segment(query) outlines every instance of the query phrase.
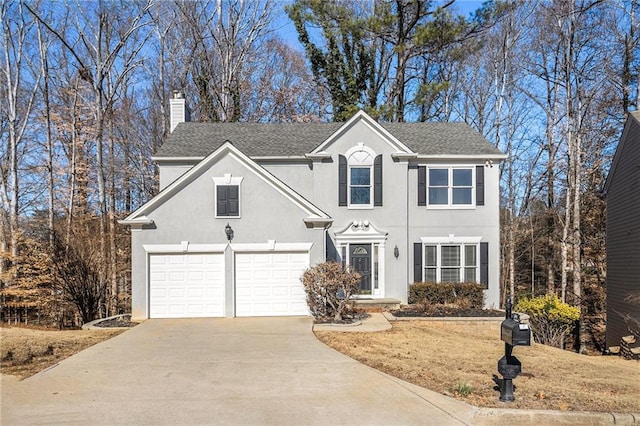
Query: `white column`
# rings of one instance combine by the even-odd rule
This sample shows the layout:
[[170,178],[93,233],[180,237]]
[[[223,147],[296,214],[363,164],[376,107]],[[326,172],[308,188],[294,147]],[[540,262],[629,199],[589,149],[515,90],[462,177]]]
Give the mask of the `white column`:
[[384,297],[385,293],[385,246],[384,242],[378,245],[378,288],[376,294],[378,296]]

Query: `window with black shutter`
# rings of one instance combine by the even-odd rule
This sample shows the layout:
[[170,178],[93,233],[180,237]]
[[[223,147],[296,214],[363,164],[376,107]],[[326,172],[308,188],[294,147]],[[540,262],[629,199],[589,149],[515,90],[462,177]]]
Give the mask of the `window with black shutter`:
[[239,205],[239,186],[235,185],[216,185],[216,217],[236,217],[240,216]]

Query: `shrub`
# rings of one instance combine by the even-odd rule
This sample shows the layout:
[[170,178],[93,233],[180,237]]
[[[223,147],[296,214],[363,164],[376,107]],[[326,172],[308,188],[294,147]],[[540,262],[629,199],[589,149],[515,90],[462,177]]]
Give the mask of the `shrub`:
[[535,340],[540,343],[552,346],[561,347],[563,335],[571,332],[580,316],[580,312],[579,308],[571,306],[563,302],[556,295],[548,295],[532,298],[522,298],[516,305],[514,310],[529,315],[530,326]]
[[359,273],[344,267],[339,263],[335,262],[326,262],[317,265],[305,271],[301,279],[305,289],[307,298],[307,303],[311,313],[316,319],[332,319],[339,322],[347,312],[350,307],[349,301],[352,295],[358,291],[358,287],[361,277]]
[[426,305],[443,304],[455,304],[466,308],[479,309],[483,309],[484,299],[483,286],[474,282],[452,283],[418,282],[410,285],[408,301],[411,304],[422,304]]

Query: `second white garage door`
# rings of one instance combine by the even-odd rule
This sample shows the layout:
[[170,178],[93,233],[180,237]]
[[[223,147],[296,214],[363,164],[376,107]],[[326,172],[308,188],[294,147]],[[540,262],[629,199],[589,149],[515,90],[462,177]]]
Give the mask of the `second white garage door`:
[[308,315],[305,292],[300,278],[309,265],[309,252],[254,252],[252,253],[237,253],[235,258],[236,272],[236,316],[277,316]]

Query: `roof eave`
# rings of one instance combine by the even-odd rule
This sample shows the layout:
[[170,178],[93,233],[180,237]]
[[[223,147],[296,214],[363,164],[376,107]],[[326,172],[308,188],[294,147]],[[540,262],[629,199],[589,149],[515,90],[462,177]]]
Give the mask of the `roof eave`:
[[625,121],[624,128],[614,154],[609,171],[606,178],[604,187],[602,191],[602,195],[606,197],[609,191],[612,180],[618,165],[619,159],[624,148],[625,143],[628,138],[628,133],[632,125],[632,121],[635,121],[640,126],[640,111],[634,111],[629,113]]
[[116,221],[121,225],[129,226],[131,230],[139,230],[146,226],[154,225],[154,221],[145,216],[136,217],[129,219],[132,215],[128,216],[130,217]]
[[415,158],[419,160],[485,160],[503,160],[509,157],[505,154],[434,154],[430,155],[426,154],[418,154]]
[[178,156],[174,157],[152,156],[151,159],[157,162],[163,162],[167,163],[171,162],[175,163],[192,162],[198,162],[203,160],[206,156]]
[[314,152],[305,154],[304,157],[311,160],[319,161],[331,158],[331,154],[325,151],[320,151],[322,152]]

